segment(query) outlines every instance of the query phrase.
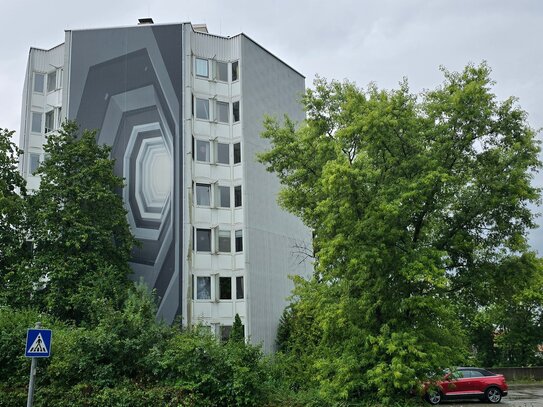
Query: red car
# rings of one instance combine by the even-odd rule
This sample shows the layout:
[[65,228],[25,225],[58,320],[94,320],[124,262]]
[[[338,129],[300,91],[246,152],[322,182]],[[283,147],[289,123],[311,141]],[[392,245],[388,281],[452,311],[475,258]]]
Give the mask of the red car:
[[465,399],[472,399],[477,398],[493,404],[499,403],[502,397],[508,395],[508,386],[503,375],[493,373],[484,369],[471,367],[462,367],[453,372],[446,374],[443,380],[438,382],[436,388],[433,386],[428,386],[425,397],[428,402],[433,405],[439,404],[442,400]]

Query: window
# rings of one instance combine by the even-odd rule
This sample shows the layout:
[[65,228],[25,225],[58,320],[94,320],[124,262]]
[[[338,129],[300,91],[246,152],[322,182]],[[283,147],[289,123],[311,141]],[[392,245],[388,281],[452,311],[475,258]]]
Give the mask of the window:
[[231,234],[230,230],[219,230],[218,235],[218,251],[222,253],[231,253]]
[[233,146],[233,154],[234,164],[240,163],[241,161],[241,144],[239,143],[235,143]]
[[217,143],[217,163],[224,164],[230,164],[229,155],[229,144],[223,143]]
[[208,162],[210,161],[210,145],[209,141],[197,140],[196,143],[196,159],[197,161]]
[[33,91],[37,93],[43,93],[44,89],[45,77],[45,75],[41,73],[34,73],[34,84]]
[[232,63],[232,80],[233,82],[238,80],[239,78],[239,63],[240,62],[236,61]]
[[198,119],[209,120],[209,100],[207,99],[196,98],[196,118]]
[[56,128],[57,128],[61,127],[62,123],[62,108],[58,108],[57,113],[57,123]]
[[236,230],[235,233],[235,251],[238,252],[242,252],[243,250],[243,245],[242,230]]
[[217,101],[216,104],[216,120],[220,123],[229,123],[229,107],[227,102],[223,102]]
[[207,300],[211,299],[211,278],[209,277],[197,277],[196,295],[196,299],[200,299]]
[[196,64],[195,62],[196,68],[196,76],[208,78],[209,76],[208,64],[208,60],[199,58],[196,58]]
[[196,203],[197,205],[206,206],[210,206],[211,198],[210,200],[211,192],[211,186],[208,184],[203,184],[197,183],[195,187],[196,191]]
[[228,63],[224,62],[221,62],[217,61],[216,64],[216,79],[219,81],[228,82]]
[[241,186],[235,186],[234,189],[234,195],[235,207],[241,207],[242,205],[242,191]]
[[454,380],[459,379],[466,377],[470,377],[468,376],[466,376],[464,371],[457,371],[452,373],[447,377],[454,379]]
[[33,174],[38,168],[40,163],[40,155],[35,153],[30,153],[29,155],[29,159],[28,170],[29,174]]
[[236,299],[243,299],[244,297],[244,280],[243,276],[239,276],[237,277],[236,278]]
[[475,378],[483,377],[485,376],[482,372],[475,370],[466,370],[468,371],[464,371],[464,377],[468,377]]
[[232,328],[232,326],[220,326],[220,340],[223,342],[227,342],[230,336]]
[[222,300],[231,300],[232,298],[232,281],[231,277],[220,277],[219,280],[219,299]]
[[240,120],[240,114],[239,105],[239,101],[235,101],[237,102],[233,102],[232,107],[233,105],[233,119],[234,123],[239,122]]
[[54,71],[47,74],[47,91],[50,92],[54,91],[56,88],[56,71]]
[[196,229],[196,251],[201,252],[211,252],[211,230],[209,229]]
[[54,130],[54,110],[50,110],[52,111],[46,112],[45,117],[45,134]]
[[33,254],[34,250],[34,242],[31,240],[27,240],[23,243],[23,247],[24,251],[31,255]]
[[219,199],[218,206],[222,208],[230,208],[230,187],[228,186],[220,186],[218,187],[219,195],[218,193]]
[[32,132],[41,133],[42,119],[43,113],[33,112],[32,113],[31,130]]

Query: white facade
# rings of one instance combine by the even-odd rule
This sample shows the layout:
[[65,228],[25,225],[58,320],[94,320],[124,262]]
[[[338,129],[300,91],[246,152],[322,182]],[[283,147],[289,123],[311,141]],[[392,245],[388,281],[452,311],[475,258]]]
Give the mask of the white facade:
[[[158,118],[131,124],[140,131],[157,132],[157,136],[129,142],[140,147],[134,164],[138,170],[135,176],[130,174],[130,153],[135,148],[123,146],[124,170],[118,170],[125,178],[136,177],[133,188],[138,191],[132,203],[127,192],[124,196],[132,226],[137,229],[137,216],[153,219],[158,215],[143,214],[141,201],[155,203],[163,213],[171,208],[171,232],[159,242],[172,242],[171,249],[159,251],[151,265],[133,263],[135,277],[143,276],[149,285],[160,290],[159,316],[171,321],[175,315],[181,315],[185,324],[209,324],[219,337],[227,335],[237,313],[241,317],[247,337],[254,343],[263,343],[265,351],[273,350],[278,321],[292,287],[288,275],[310,273],[311,265],[298,259],[294,249],[295,244],[310,244],[310,234],[301,221],[278,207],[276,199],[280,186],[277,179],[255,160],[256,153],[267,149],[267,143],[259,137],[265,114],[281,117],[285,114],[298,121],[304,120],[299,103],[305,78],[244,35],[227,38],[194,31],[192,24],[135,27],[98,30],[67,31],[66,43],[47,51],[31,48],[24,91],[21,146],[26,153],[20,168],[31,188],[37,188],[39,180],[30,174],[42,157],[46,131],[57,129],[61,116],[75,119],[100,116],[100,127],[92,121],[85,122],[101,128],[98,140],[110,143],[111,123],[125,128],[130,118],[130,110],[139,112],[156,107]],[[104,114],[100,115],[86,107],[87,99],[106,72],[116,73],[118,58],[140,58],[131,64],[137,68],[140,60],[146,76],[150,67],[156,82],[142,82],[137,89],[128,81],[123,91],[104,91]],[[97,48],[104,42],[102,36],[121,39],[125,54],[118,56],[117,49],[90,51],[94,43]],[[180,41],[179,50],[165,50],[168,34]],[[148,247],[159,244],[148,233],[140,236]],[[82,76],[78,71],[86,59],[95,59]],[[172,261],[165,260],[157,266],[160,253],[170,252]],[[182,55],[182,62],[178,71],[172,53]],[[81,44],[85,44],[85,57],[79,57]],[[55,84],[48,88],[48,80],[56,75]],[[148,53],[141,58],[140,50],[144,45]],[[131,71],[124,75],[134,82]],[[140,207],[132,217],[133,206]],[[92,83],[93,73],[99,81]]]
[[46,134],[58,128],[62,119],[62,89],[64,54],[64,43],[49,50],[45,50],[34,48],[30,49],[22,101],[20,148],[25,152],[20,161],[20,170],[26,179],[28,188],[32,190],[38,188],[40,179],[32,174],[44,157],[42,147],[45,142]]

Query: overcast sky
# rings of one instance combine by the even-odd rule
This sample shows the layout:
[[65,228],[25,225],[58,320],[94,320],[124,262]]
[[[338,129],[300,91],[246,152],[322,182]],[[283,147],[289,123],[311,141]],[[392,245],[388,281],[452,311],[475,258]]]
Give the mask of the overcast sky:
[[[206,23],[210,33],[230,36],[243,32],[306,76],[306,86],[310,86],[316,74],[331,79],[350,79],[362,87],[373,81],[381,88],[394,88],[405,75],[414,91],[436,87],[443,79],[438,67],[442,65],[451,70],[459,70],[469,62],[478,63],[485,59],[493,69],[492,77],[497,83],[494,90],[499,99],[517,95],[521,107],[529,113],[529,120],[533,128],[543,128],[543,0],[336,0],[330,1],[306,0],[196,0],[93,0],[89,1],[59,0],[48,2],[33,0],[0,0],[2,20],[0,27],[0,50],[4,56],[0,68],[0,127],[20,131],[21,98],[28,53],[30,46],[47,49],[64,42],[64,29],[75,29],[133,25],[142,17],[152,17],[156,23],[172,23],[179,22]],[[543,254],[543,229],[538,229],[532,236],[533,245]]]

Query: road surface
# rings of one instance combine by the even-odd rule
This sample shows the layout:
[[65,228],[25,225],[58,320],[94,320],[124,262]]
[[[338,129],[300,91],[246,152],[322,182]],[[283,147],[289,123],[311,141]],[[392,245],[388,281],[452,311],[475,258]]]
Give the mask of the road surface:
[[[504,397],[499,405],[499,406],[510,407],[543,407],[543,385],[515,385],[510,387],[508,396]],[[488,404],[477,401],[445,401],[440,404],[450,407],[478,406],[481,407]]]

